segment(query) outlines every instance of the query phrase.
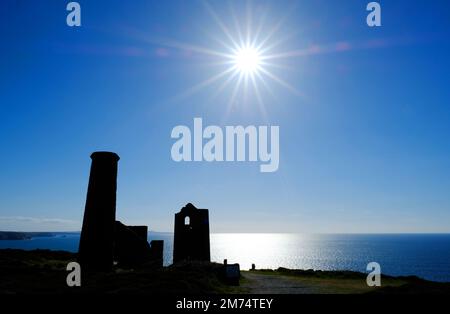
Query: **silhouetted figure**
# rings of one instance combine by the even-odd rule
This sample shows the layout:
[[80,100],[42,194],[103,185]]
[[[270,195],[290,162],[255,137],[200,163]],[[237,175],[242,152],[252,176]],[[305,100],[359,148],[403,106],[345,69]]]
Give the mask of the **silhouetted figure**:
[[106,271],[111,270],[113,263],[114,237],[115,225],[116,201],[117,177],[117,172],[119,157],[117,154],[110,152],[94,152],[91,156],[92,161],[85,209],[82,229],[79,246],[79,259],[83,270]]
[[179,211],[181,212],[175,214],[174,242],[173,261],[174,263],[185,260],[189,260],[210,261],[210,250],[209,227],[209,215],[207,209],[198,209],[190,203],[189,203]]

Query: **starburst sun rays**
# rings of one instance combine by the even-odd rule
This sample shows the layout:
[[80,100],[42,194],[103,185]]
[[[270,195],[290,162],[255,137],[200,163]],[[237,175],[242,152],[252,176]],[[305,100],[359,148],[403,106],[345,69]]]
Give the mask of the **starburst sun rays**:
[[282,18],[270,28],[266,19],[269,8],[265,8],[264,12],[258,12],[258,20],[257,25],[253,25],[253,15],[251,6],[247,5],[245,16],[240,22],[233,7],[229,7],[231,14],[227,15],[227,23],[216,13],[210,4],[204,2],[206,10],[219,29],[214,35],[207,33],[212,41],[218,43],[221,49],[181,42],[171,40],[157,41],[158,45],[189,52],[195,54],[204,55],[215,60],[211,65],[220,65],[222,69],[186,90],[180,95],[175,96],[178,100],[190,96],[215,84],[213,98],[227,89],[227,113],[237,102],[237,98],[240,94],[244,99],[238,103],[247,103],[249,93],[251,92],[264,115],[266,110],[263,100],[263,91],[274,95],[270,83],[273,82],[295,94],[301,96],[301,92],[273,71],[276,68],[284,68],[281,64],[273,62],[280,59],[295,57],[288,54],[284,51],[276,51],[276,49],[288,36],[280,36],[280,28],[286,17]]

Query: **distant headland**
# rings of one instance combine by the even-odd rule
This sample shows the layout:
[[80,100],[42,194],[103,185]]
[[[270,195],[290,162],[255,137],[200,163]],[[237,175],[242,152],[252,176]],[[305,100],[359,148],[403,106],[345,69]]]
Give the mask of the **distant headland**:
[[20,232],[4,231],[0,231],[0,240],[27,240],[31,239],[35,237],[51,237],[55,235],[54,233],[48,232]]

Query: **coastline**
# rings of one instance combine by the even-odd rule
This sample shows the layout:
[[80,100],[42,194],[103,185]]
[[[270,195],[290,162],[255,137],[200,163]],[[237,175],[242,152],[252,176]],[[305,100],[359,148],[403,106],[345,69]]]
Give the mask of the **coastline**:
[[[230,263],[240,263],[240,270],[249,270],[254,263],[258,269],[276,269],[280,267],[291,269],[310,269],[326,271],[337,270],[347,270],[366,273],[366,267],[369,262],[378,262],[381,266],[382,274],[394,276],[409,276],[414,275],[431,281],[442,282],[450,282],[450,252],[448,248],[450,244],[450,234],[399,234],[395,235],[385,234],[372,235],[358,234],[349,235],[345,234],[257,234],[211,233],[211,261],[222,263],[225,258]],[[43,236],[22,240],[0,240],[0,249],[21,249],[25,250],[48,249],[54,251],[62,250],[74,253],[78,252],[80,236],[80,232],[52,232],[50,237]],[[152,232],[148,233],[148,241],[157,240],[164,240],[163,259],[164,266],[169,266],[173,260],[173,233]],[[38,235],[37,231],[26,235]]]
[[222,279],[220,275],[223,264],[200,262],[180,263],[159,269],[137,269],[133,270],[117,269],[108,273],[84,275],[82,287],[70,288],[66,285],[66,265],[72,261],[76,261],[77,254],[64,251],[36,250],[29,251],[10,249],[0,249],[0,272],[2,279],[0,283],[0,294],[35,294],[108,293],[127,294],[131,293],[148,294],[331,294],[450,294],[450,282],[444,283],[425,280],[414,276],[402,277],[382,276],[382,287],[367,287],[365,282],[367,274],[358,272],[346,271],[328,271],[298,270],[282,268],[275,270],[264,269],[251,271],[241,271],[240,286],[228,286]]

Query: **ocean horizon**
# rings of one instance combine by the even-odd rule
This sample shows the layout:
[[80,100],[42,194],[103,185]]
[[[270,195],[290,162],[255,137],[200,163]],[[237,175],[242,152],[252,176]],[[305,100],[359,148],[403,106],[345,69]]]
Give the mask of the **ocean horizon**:
[[[239,263],[242,270],[250,269],[253,263],[259,269],[275,269],[282,267],[293,269],[333,270],[345,270],[366,272],[367,263],[374,262],[380,263],[382,274],[396,276],[415,276],[429,280],[444,282],[450,282],[450,234],[415,234],[411,233],[395,234],[312,234],[290,233],[212,233],[210,237],[211,245],[211,261],[222,263],[225,258],[230,263]],[[63,250],[73,252],[78,252],[80,232],[50,232],[53,236],[40,236],[25,240],[0,240],[0,249],[8,248],[29,250],[38,249]],[[172,264],[173,238],[173,232],[148,232],[148,240],[164,240],[164,266]]]

